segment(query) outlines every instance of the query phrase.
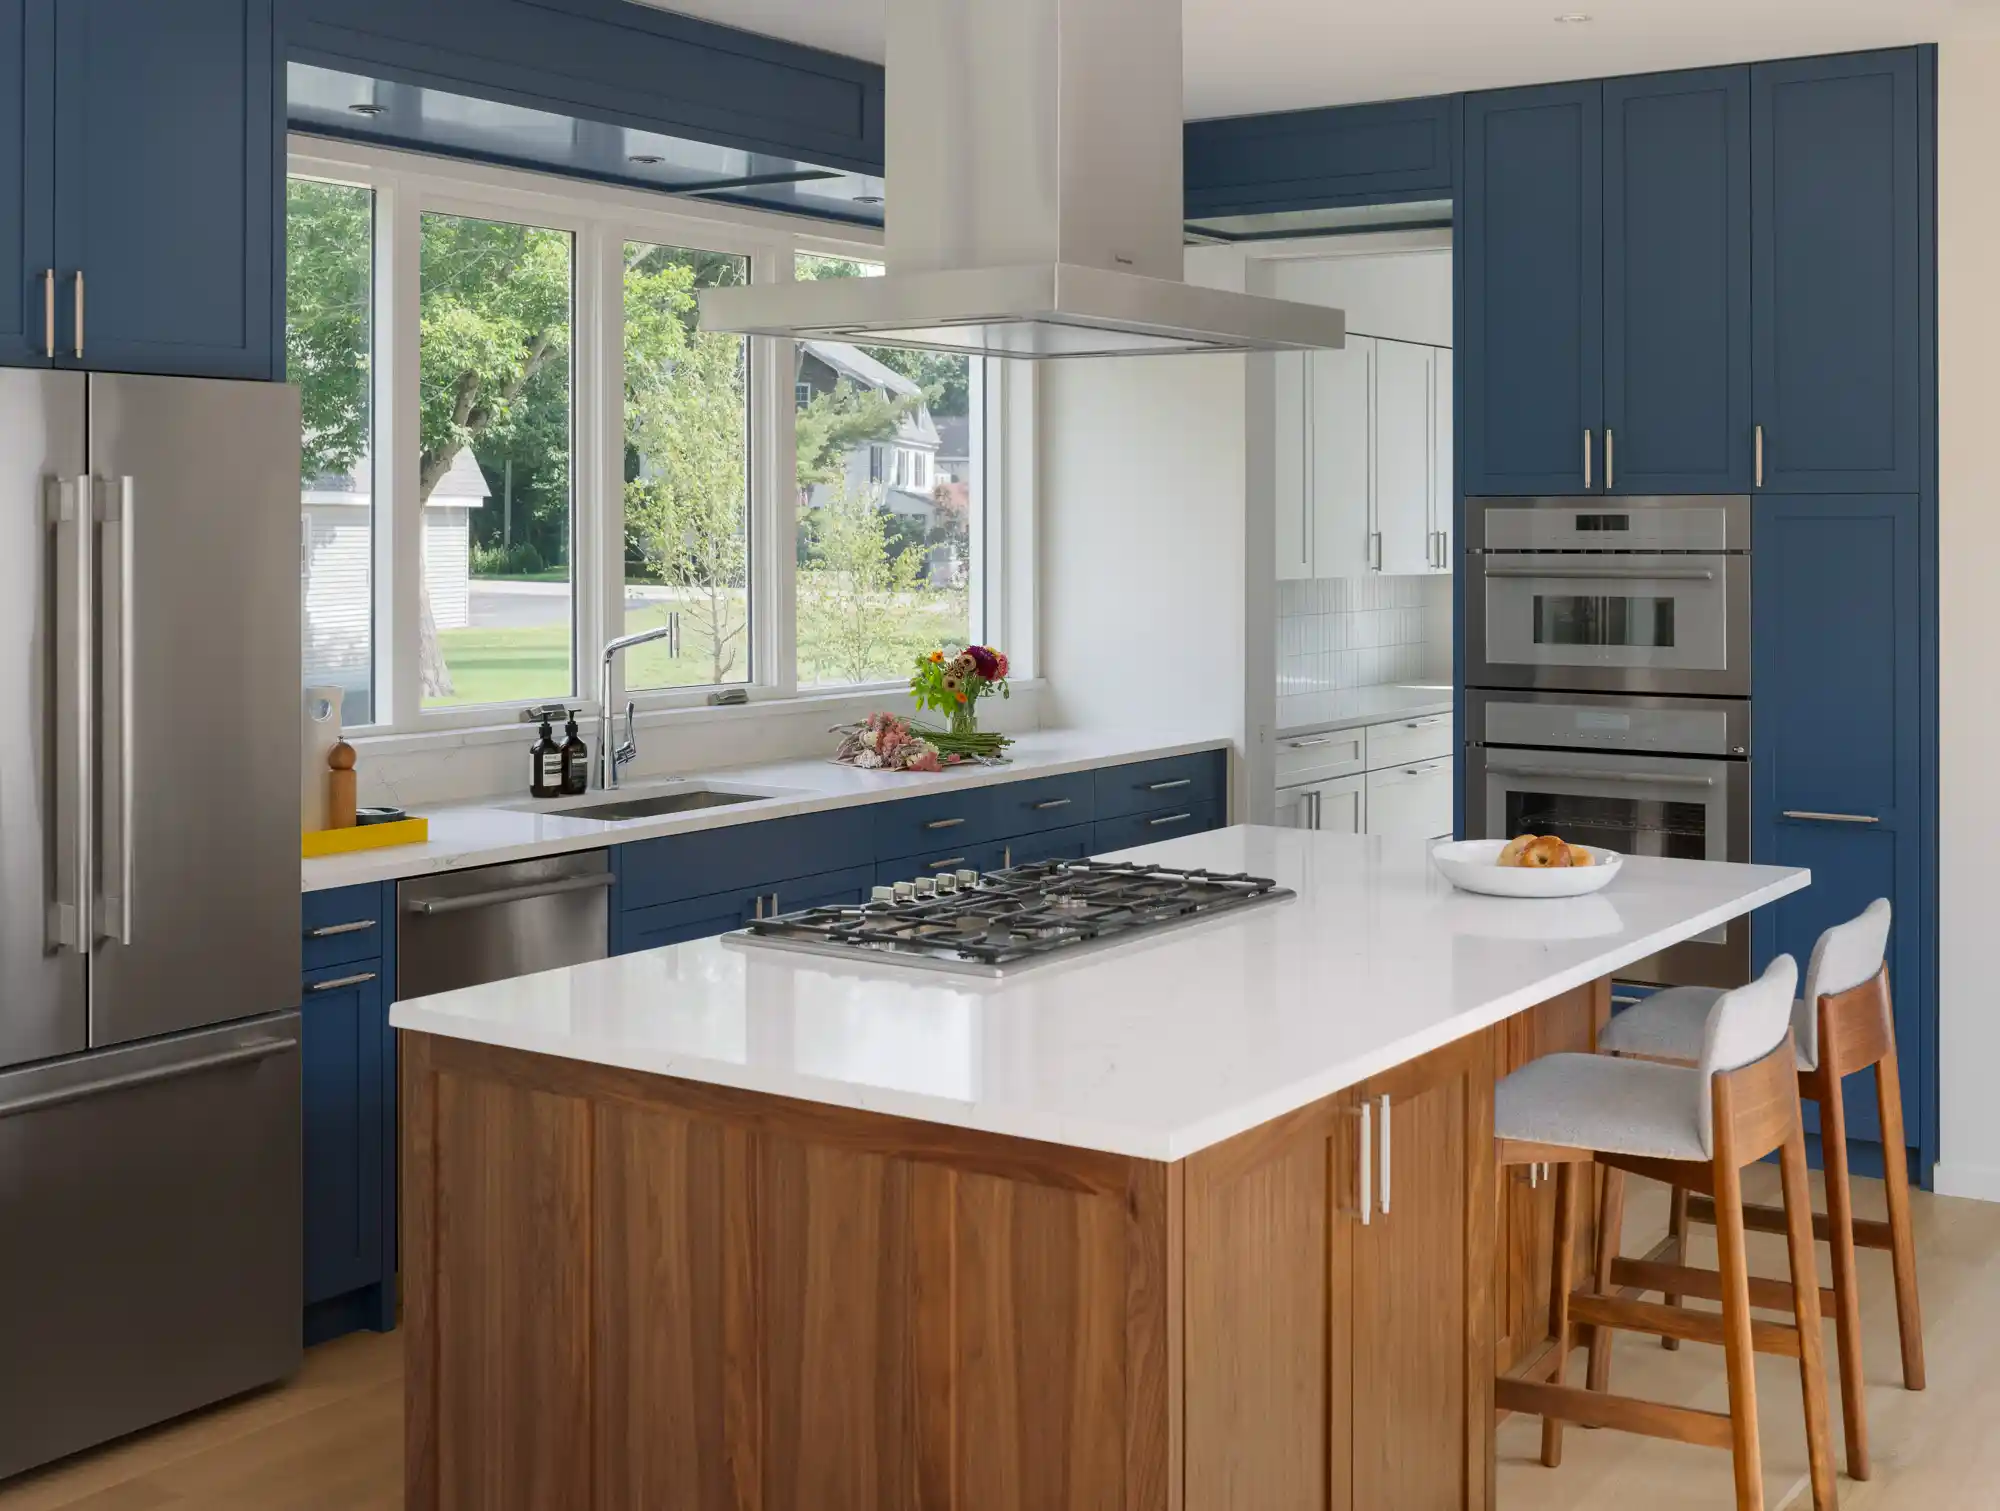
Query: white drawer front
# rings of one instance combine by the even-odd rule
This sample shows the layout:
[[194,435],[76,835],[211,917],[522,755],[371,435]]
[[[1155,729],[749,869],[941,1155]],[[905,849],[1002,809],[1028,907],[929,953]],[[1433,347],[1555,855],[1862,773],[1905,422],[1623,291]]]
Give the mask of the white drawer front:
[[1451,713],[1373,724],[1366,729],[1366,765],[1369,770],[1451,756],[1453,750],[1454,722]]
[[1364,730],[1358,729],[1280,739],[1276,752],[1276,781],[1278,786],[1285,787],[1361,773],[1366,769]]
[[1357,775],[1315,783],[1281,788],[1277,792],[1277,825],[1336,833],[1357,834],[1364,832],[1366,776]]
[[1367,774],[1366,833],[1397,837],[1438,838],[1452,833],[1452,763],[1447,758],[1372,771]]

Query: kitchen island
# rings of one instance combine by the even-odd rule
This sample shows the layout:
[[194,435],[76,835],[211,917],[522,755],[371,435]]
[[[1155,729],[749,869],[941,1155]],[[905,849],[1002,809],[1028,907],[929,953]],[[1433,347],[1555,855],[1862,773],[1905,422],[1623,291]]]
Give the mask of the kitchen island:
[[1616,969],[1807,885],[1802,870],[1635,859],[1605,894],[1563,903],[1517,903],[1452,893],[1417,842],[1238,827],[1130,852],[1157,863],[1273,877],[1297,896],[990,980],[708,940],[396,1005],[403,1040],[408,1506],[883,1508],[1365,1508],[1490,1505],[1492,1377],[1533,1343],[1538,1192],[1502,1191],[1493,1165],[1493,1080],[1534,1054],[1591,1043]]

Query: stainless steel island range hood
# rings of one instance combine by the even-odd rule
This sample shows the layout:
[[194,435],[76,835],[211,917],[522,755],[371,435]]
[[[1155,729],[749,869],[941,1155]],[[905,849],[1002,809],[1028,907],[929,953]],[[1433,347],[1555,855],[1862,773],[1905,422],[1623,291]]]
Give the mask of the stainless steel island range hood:
[[887,276],[711,289],[700,293],[700,324],[707,330],[1024,358],[1319,349],[1345,344],[1341,311],[1185,284],[1183,254],[1181,0],[887,0]]

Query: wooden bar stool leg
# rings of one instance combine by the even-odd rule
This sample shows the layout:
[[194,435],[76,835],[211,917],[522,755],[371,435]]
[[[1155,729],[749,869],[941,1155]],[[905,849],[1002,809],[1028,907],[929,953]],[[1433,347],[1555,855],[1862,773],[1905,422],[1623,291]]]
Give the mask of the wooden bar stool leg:
[[1893,1044],[1874,1068],[1883,1133],[1884,1165],[1891,1247],[1905,1385],[1911,1392],[1925,1389],[1926,1379],[1922,1325],[1910,1208],[1910,1194],[1898,1057]]
[[[1853,1480],[1866,1481],[1870,1476],[1860,1324],[1858,1279],[1853,1239],[1853,1210],[1844,1108],[1839,1077],[1827,1074],[1816,1078],[1821,1124],[1837,1346],[1848,1471]],[[1793,1198],[1787,1178],[1787,1214],[1796,1202],[1810,1197]],[[1808,1244],[1807,1259],[1810,1264],[1814,1252]]]
[[[1673,1264],[1687,1265],[1688,1202],[1690,1197],[1686,1187],[1676,1186],[1671,1190],[1669,1228],[1669,1235],[1674,1241]],[[1678,1351],[1681,1339],[1663,1336],[1661,1340],[1662,1347],[1670,1351]],[[1663,1297],[1666,1306],[1677,1307],[1683,1298],[1672,1293]]]
[[[1829,1433],[1818,1282],[1810,1190],[1802,1128],[1794,1128],[1782,1150],[1781,1165],[1796,1323],[1800,1342],[1800,1366],[1814,1511],[1833,1511],[1837,1499]],[[1738,1219],[1739,1271],[1741,1242],[1740,1199],[1730,1207]],[[1851,1417],[1860,1415],[1859,1393],[1849,1407]]]
[[1722,1109],[1718,1106],[1716,1151],[1713,1163],[1717,1239],[1737,1511],[1764,1511],[1754,1366],[1754,1357],[1740,1179]]
[[[1612,1268],[1620,1253],[1624,1203],[1624,1171],[1607,1165],[1599,1167],[1602,1174],[1602,1195],[1599,1210],[1594,1288],[1600,1295],[1612,1292]],[[1586,1383],[1589,1390],[1602,1392],[1608,1389],[1613,1335],[1609,1327],[1593,1326],[1589,1342]]]
[[[1554,1344],[1554,1365],[1551,1381],[1558,1386],[1563,1385],[1569,1344],[1571,1279],[1573,1271],[1576,1232],[1577,1186],[1588,1178],[1589,1167],[1566,1162],[1558,1166],[1554,1240],[1551,1272],[1550,1323]],[[1543,1417],[1541,1463],[1550,1468],[1561,1467],[1564,1424],[1559,1417]]]

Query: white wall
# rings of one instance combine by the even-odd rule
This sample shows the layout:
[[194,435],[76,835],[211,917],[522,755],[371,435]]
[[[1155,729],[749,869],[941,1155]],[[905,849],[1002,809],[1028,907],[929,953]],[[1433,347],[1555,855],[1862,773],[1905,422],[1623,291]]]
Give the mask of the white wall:
[[1310,244],[1311,256],[1277,262],[1272,290],[1282,297],[1344,309],[1351,333],[1449,347],[1453,344],[1452,256],[1449,230],[1431,233],[1385,233],[1379,236],[1324,238]]
[[2000,1099],[1992,1094],[1993,1067],[2000,1064],[2000,1027],[1992,939],[2000,889],[1994,878],[1994,855],[2000,852],[2000,691],[1994,685],[1995,586],[2000,583],[2000,454],[1993,445],[1993,415],[2000,406],[2000,283],[1993,274],[1994,249],[2000,245],[2000,169],[1993,152],[2000,139],[2000,39],[1966,39],[1941,45],[1939,94],[1940,626],[1940,973],[1941,1159],[1936,1174],[1939,1191],[2000,1201]]

